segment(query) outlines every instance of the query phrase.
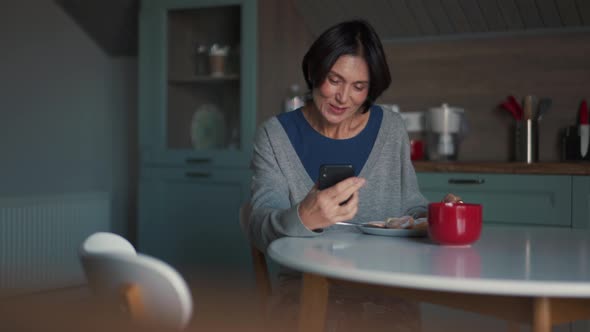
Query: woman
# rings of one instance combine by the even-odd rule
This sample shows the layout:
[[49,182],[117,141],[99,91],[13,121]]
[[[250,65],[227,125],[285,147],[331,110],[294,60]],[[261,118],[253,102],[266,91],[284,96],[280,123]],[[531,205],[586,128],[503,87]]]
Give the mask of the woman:
[[[266,121],[256,133],[252,163],[253,172],[251,205],[253,209],[250,220],[249,236],[259,249],[264,250],[273,240],[285,236],[317,236],[337,222],[348,221],[358,223],[408,215],[418,216],[426,213],[427,202],[420,193],[410,157],[408,138],[401,115],[372,105],[391,82],[389,70],[380,40],[368,22],[356,20],[341,23],[325,31],[313,44],[304,56],[302,70],[312,98],[305,106],[295,111],[281,114]],[[356,175],[322,191],[317,190],[318,168],[323,164],[353,164]],[[349,197],[347,204],[339,205]],[[451,195],[446,200],[456,199]]]
[[[264,251],[273,240],[286,236],[313,237],[336,228],[334,224],[341,221],[359,223],[407,215],[418,216],[425,215],[427,202],[419,191],[414,169],[410,160],[409,141],[401,116],[374,105],[375,101],[390,84],[391,78],[381,42],[372,27],[366,21],[357,20],[340,23],[328,29],[314,42],[303,58],[302,69],[311,97],[302,108],[270,118],[257,130],[252,161],[253,172],[251,204],[252,208],[249,223],[249,237],[258,248]],[[317,188],[318,171],[321,164],[353,164],[355,175],[321,191]],[[290,286],[296,292],[298,286]]]

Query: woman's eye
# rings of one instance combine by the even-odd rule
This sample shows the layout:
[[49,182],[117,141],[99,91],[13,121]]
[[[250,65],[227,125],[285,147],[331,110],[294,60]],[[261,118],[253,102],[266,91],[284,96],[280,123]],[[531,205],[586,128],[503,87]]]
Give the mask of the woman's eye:
[[354,85],[355,90],[359,91],[363,91],[364,90],[366,86],[364,85]]
[[337,79],[333,78],[328,78],[329,82],[333,84],[338,84],[339,82]]

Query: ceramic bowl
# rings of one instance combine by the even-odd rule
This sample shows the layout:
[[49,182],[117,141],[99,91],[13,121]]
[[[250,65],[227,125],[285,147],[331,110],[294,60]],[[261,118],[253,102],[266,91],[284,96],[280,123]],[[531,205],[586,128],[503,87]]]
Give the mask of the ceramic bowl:
[[462,203],[448,203],[439,202],[429,204],[428,211],[429,237],[438,244],[445,245],[462,246],[469,245],[475,242],[479,239],[482,228],[482,205],[478,204]]

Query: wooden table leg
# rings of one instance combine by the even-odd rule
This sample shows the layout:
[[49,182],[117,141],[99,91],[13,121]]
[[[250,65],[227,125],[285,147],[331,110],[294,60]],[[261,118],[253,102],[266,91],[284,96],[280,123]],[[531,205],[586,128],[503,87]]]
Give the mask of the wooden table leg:
[[304,273],[303,276],[303,282],[301,296],[299,318],[299,332],[323,332],[325,324],[327,309],[329,290],[328,282],[326,278],[314,274]]
[[551,332],[551,309],[550,302],[549,298],[541,297],[543,298],[535,298],[533,301],[533,323],[532,321],[533,332]]

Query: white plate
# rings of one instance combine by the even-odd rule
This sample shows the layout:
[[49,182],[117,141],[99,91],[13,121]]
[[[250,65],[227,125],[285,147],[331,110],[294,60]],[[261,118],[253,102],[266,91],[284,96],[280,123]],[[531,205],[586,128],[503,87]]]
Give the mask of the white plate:
[[[385,236],[398,237],[422,237],[427,235],[427,229],[403,229],[383,228],[364,226],[369,223],[365,223],[360,225],[359,224],[359,229],[365,234]],[[375,224],[379,223],[383,224],[385,222],[369,222],[371,224]]]
[[191,125],[191,140],[193,148],[198,149],[221,148],[224,146],[225,134],[225,122],[223,114],[216,105],[210,104],[203,104],[193,114]]

